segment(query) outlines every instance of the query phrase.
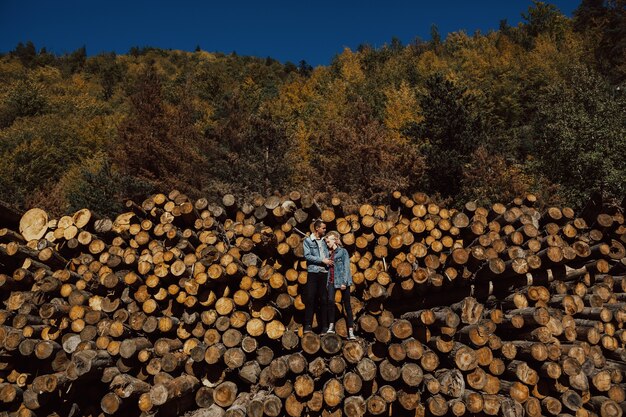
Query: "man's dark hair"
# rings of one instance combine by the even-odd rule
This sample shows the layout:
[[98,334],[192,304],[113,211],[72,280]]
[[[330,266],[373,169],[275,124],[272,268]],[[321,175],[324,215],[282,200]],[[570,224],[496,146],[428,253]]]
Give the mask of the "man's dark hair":
[[320,219],[316,219],[313,224],[314,230],[317,230],[320,226],[324,224],[324,222]]

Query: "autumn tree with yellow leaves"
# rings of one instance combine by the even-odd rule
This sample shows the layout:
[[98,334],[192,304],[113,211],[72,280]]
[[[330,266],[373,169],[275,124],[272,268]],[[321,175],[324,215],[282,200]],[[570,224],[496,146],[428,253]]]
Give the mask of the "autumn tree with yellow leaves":
[[0,199],[21,208],[39,205],[59,214],[87,205],[104,214],[116,211],[125,196],[138,198],[153,191],[177,188],[189,194],[216,197],[230,191],[245,197],[254,193],[270,194],[295,189],[310,193],[341,194],[361,201],[382,202],[391,190],[424,191],[450,202],[504,200],[519,192],[533,191],[577,208],[594,192],[620,200],[626,193],[626,170],[620,156],[626,154],[624,109],[626,38],[623,1],[582,1],[571,20],[550,4],[538,1],[522,12],[523,22],[513,27],[502,21],[499,30],[483,34],[450,33],[444,39],[433,26],[431,41],[417,40],[404,45],[396,38],[379,48],[364,45],[340,52],[328,66],[282,63],[275,60],[201,51],[168,51],[150,47],[133,48],[126,54],[88,55],[86,47],[58,56],[25,41],[0,59]]

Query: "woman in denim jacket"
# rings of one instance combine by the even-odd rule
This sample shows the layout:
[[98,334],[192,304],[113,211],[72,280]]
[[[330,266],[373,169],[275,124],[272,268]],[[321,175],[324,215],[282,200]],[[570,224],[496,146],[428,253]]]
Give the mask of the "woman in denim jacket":
[[353,317],[350,300],[350,288],[352,284],[352,278],[350,266],[350,257],[346,249],[342,247],[339,233],[335,231],[330,231],[326,237],[326,242],[330,252],[330,257],[334,262],[329,268],[327,285],[328,299],[328,313],[329,323],[328,333],[334,333],[335,304],[334,300],[336,290],[341,291],[341,296],[347,323],[349,340],[355,340]]

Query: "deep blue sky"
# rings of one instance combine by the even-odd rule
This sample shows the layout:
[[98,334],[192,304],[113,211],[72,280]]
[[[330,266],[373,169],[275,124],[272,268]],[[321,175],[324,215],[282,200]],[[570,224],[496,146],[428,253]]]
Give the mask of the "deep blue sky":
[[[182,0],[175,1],[145,0],[72,1],[68,0],[0,0],[0,52],[9,52],[18,42],[33,41],[38,49],[43,46],[58,54],[70,52],[84,45],[89,55],[111,51],[126,54],[131,46],[152,46],[168,49],[194,50],[197,44],[207,51],[236,52],[241,55],[270,56],[284,62],[288,60],[296,63],[303,59],[313,65],[325,65],[345,47],[354,49],[362,42],[378,47],[388,43],[394,35],[407,44],[417,37],[430,40],[430,26],[436,23],[442,36],[453,31],[464,30],[469,33],[479,30],[484,32],[498,28],[501,19],[507,19],[510,25],[516,25],[532,3],[530,0],[471,0],[335,1],[250,1],[246,0],[218,2]],[[570,16],[580,2],[576,0],[557,0],[548,2],[556,5],[562,13]]]

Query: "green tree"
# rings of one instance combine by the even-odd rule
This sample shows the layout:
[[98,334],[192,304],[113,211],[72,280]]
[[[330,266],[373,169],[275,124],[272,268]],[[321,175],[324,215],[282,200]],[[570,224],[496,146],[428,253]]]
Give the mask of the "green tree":
[[613,83],[623,83],[626,79],[626,0],[583,0],[579,7],[575,11],[573,20],[575,29],[588,35],[591,39],[598,67],[602,73],[608,75]]
[[623,197],[626,193],[626,166],[623,161],[623,157],[626,153],[626,97],[605,81],[599,74],[588,68],[580,66],[573,70],[569,82],[555,85],[548,88],[545,95],[539,99],[538,111],[533,123],[536,136],[535,163],[543,175],[561,186],[561,192],[572,206],[579,206],[585,203],[594,191],[600,191],[604,196]]
[[431,43],[434,48],[436,48],[440,46],[442,42],[442,39],[437,25],[433,24],[432,24],[430,29],[431,39]]
[[421,152],[426,158],[426,187],[431,192],[436,192],[446,197],[457,197],[460,190],[460,182],[463,176],[463,169],[478,144],[486,140],[485,123],[477,101],[465,88],[446,79],[440,74],[435,74],[426,81],[426,92],[421,101],[422,114],[424,119],[421,123],[415,124],[407,130],[407,134],[419,148]]
[[11,51],[11,55],[17,57],[25,67],[31,67],[34,65],[37,55],[35,46],[32,41],[27,41],[25,45],[20,41],[13,51]]
[[584,31],[595,28],[602,24],[605,18],[607,9],[605,5],[606,0],[582,0],[580,4],[573,14],[573,18],[574,28],[579,31]]
[[210,177],[217,181],[216,184],[245,192],[259,192],[267,194],[277,190],[285,190],[289,184],[290,167],[285,158],[289,149],[289,145],[285,130],[266,109],[256,109],[254,105],[255,101],[251,95],[235,92],[227,102],[222,110],[224,116],[209,134],[211,145],[208,154]]
[[58,181],[69,168],[76,164],[91,151],[83,141],[77,123],[71,118],[60,118],[52,113],[33,117],[19,119],[8,128],[0,131],[0,172],[4,173],[0,178],[0,198],[14,203],[19,206],[24,207],[36,190],[51,189],[50,185]]
[[51,66],[56,65],[58,64],[58,60],[56,56],[52,53],[48,52],[46,48],[42,47],[40,50],[36,60],[38,66]]
[[61,67],[66,74],[72,74],[76,73],[80,71],[85,67],[87,56],[86,47],[82,46],[69,54],[64,55],[61,59],[60,62]]
[[404,48],[402,42],[399,38],[394,36],[391,40],[389,47],[393,53],[400,53]]
[[567,28],[568,21],[559,11],[554,5],[542,2],[543,1],[533,0],[533,5],[529,7],[527,13],[522,13],[522,17],[525,21],[521,35],[521,41],[524,46],[531,48],[534,44],[534,39],[540,35],[545,34],[549,36],[557,41],[561,41]]
[[80,164],[69,171],[60,182],[64,189],[58,191],[64,194],[68,206],[67,211],[72,212],[87,207],[103,215],[114,215],[122,210],[122,202],[126,199],[140,199],[154,191],[153,185],[135,178],[123,175],[116,171],[111,164],[105,152],[99,152],[91,157],[84,159]]
[[530,6],[527,13],[522,13],[522,18],[526,21],[525,25],[526,29],[530,36],[535,37],[542,33],[548,33],[553,34],[562,29],[562,16],[554,5],[545,3],[537,0],[533,0],[533,6]]
[[116,87],[123,79],[123,66],[118,62],[116,52],[111,52],[109,53],[103,53],[88,59],[86,65],[86,71],[87,71],[100,77],[100,85],[102,89],[102,96],[105,101],[107,101],[112,97]]
[[300,60],[298,67],[298,70],[299,74],[305,77],[309,77],[313,71],[313,67],[304,60]]
[[33,116],[45,113],[48,103],[47,98],[42,86],[27,79],[23,79],[16,82],[9,91],[5,103],[0,109],[0,128],[10,126],[17,118]]

